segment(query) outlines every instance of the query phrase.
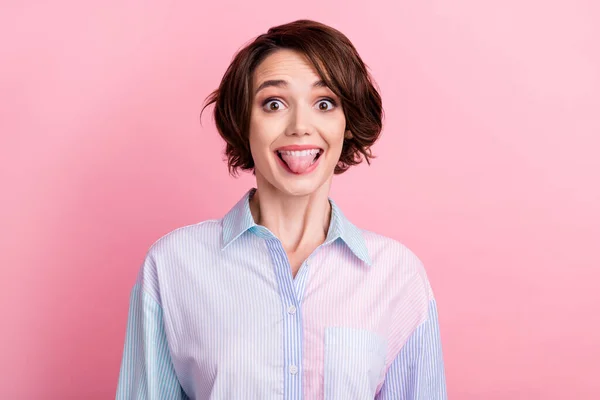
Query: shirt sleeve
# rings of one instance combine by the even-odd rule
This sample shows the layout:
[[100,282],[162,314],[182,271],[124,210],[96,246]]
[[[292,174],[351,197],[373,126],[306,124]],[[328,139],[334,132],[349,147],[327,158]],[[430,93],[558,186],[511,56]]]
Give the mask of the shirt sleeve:
[[182,400],[187,398],[178,381],[171,359],[163,322],[163,313],[160,304],[153,298],[145,292],[140,284],[136,283],[132,290],[130,297],[130,302],[124,347],[116,396],[116,400],[148,399],[167,400],[167,399]]
[[428,319],[421,324],[413,333],[387,371],[384,383],[375,400],[447,400],[445,372],[441,343],[436,302],[433,298],[429,304]]

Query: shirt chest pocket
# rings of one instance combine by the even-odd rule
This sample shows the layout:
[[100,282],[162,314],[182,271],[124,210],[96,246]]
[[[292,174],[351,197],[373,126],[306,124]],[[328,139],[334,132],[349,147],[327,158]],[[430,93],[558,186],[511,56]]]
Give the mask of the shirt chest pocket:
[[349,399],[358,400],[374,398],[377,385],[381,380],[385,364],[385,359],[387,348],[386,340],[378,334],[369,330],[341,327],[326,327],[324,334],[324,400],[345,400]]

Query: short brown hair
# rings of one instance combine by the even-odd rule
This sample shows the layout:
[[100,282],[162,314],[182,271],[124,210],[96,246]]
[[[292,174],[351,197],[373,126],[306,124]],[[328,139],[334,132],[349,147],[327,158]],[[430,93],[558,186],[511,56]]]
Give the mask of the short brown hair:
[[351,131],[352,137],[344,140],[341,156],[334,173],[341,174],[351,166],[361,163],[363,156],[369,165],[369,159],[374,157],[370,149],[381,133],[383,116],[382,101],[365,64],[348,38],[338,30],[324,24],[309,20],[299,20],[270,28],[268,32],[257,37],[250,43],[238,51],[225,73],[219,87],[210,94],[205,101],[201,114],[207,106],[214,103],[214,118],[218,132],[226,142],[225,154],[228,160],[229,173],[237,176],[238,169],[247,170],[254,170],[254,161],[251,155],[249,140],[249,130],[251,113],[253,86],[253,74],[258,65],[269,55],[279,49],[289,49],[297,51],[305,55],[315,68],[319,76],[340,99],[346,120],[346,129]]

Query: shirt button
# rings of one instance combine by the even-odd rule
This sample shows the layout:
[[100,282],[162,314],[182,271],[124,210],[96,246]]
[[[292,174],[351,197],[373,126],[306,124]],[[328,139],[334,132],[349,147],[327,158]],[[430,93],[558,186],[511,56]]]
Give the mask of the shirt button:
[[295,365],[291,365],[289,369],[290,373],[296,375],[298,371],[298,367]]
[[292,305],[287,309],[288,313],[294,315],[296,311],[296,307],[293,305]]

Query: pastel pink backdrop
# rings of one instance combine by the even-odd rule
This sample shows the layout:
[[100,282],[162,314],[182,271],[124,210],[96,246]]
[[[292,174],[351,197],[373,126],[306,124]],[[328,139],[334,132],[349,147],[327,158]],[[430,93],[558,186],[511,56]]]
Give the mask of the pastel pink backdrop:
[[237,180],[229,178],[221,156],[222,144],[208,112],[201,127],[198,118],[203,98],[215,88],[237,48],[271,26],[300,18],[316,19],[341,29],[356,45],[380,86],[387,114],[383,136],[374,149],[379,158],[336,178],[332,195],[357,225],[401,240],[423,259],[438,300],[450,399],[600,399],[600,293],[598,287],[600,260],[600,107],[599,6],[595,1],[439,1],[177,2],[3,2],[0,17],[0,122],[1,198],[0,303],[2,314],[0,334],[0,397],[15,399],[114,399],[125,331],[129,293],[145,251],[156,239],[176,227],[222,216],[254,182],[249,174]]

